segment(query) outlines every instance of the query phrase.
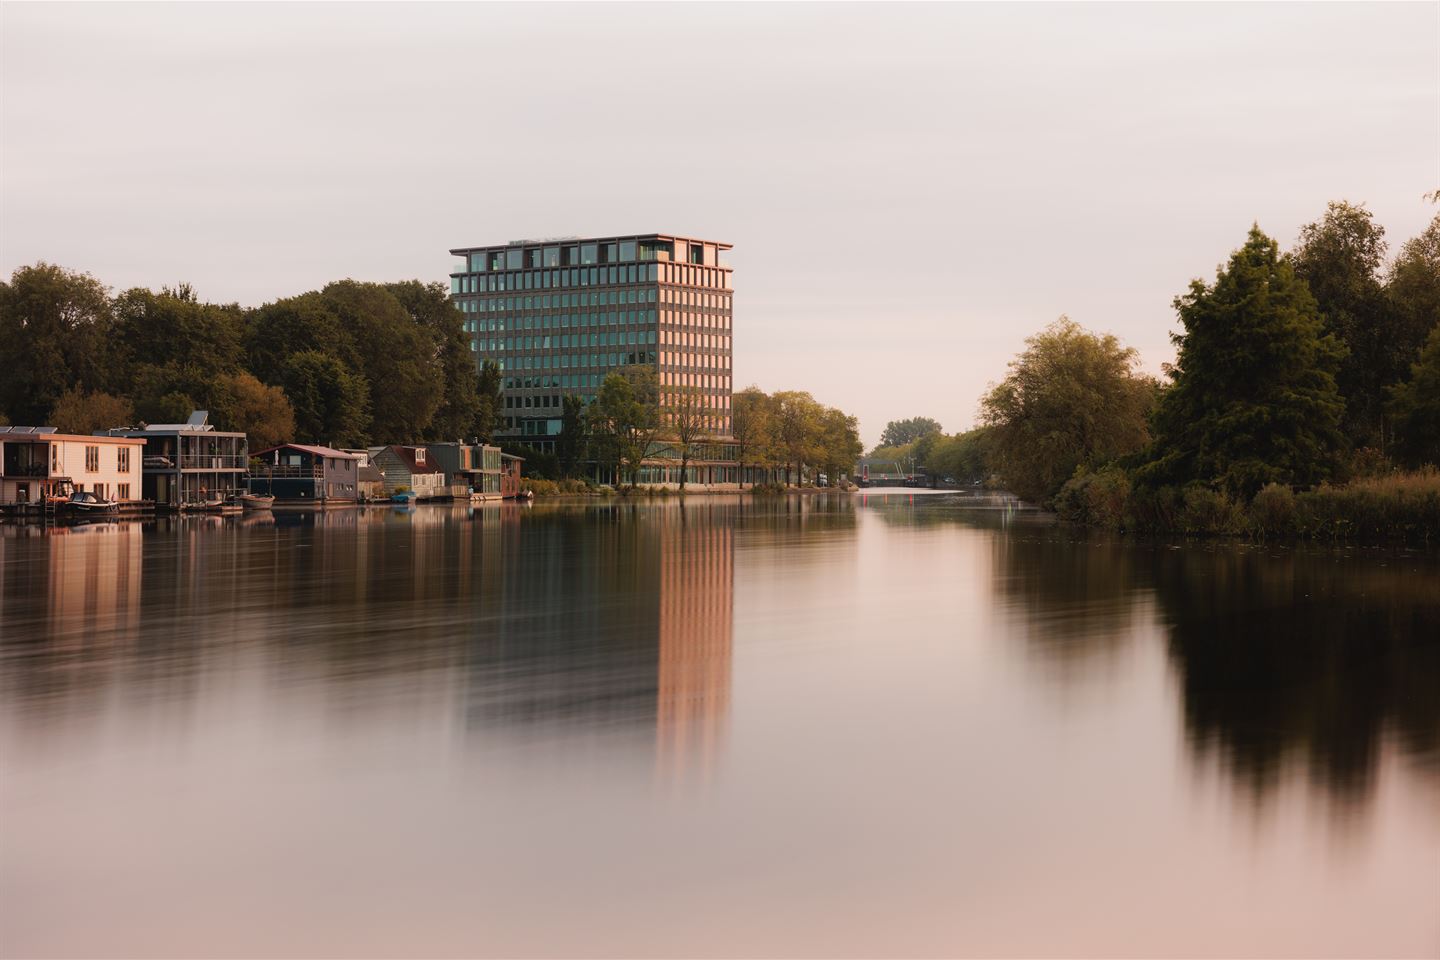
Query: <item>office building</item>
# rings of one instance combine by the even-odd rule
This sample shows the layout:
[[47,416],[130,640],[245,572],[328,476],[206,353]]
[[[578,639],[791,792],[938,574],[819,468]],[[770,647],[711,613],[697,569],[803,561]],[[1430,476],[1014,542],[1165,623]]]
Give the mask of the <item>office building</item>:
[[[718,439],[728,438],[731,429],[732,271],[722,256],[732,245],[665,234],[525,241],[451,249],[459,259],[451,271],[452,298],[462,312],[478,365],[492,359],[502,368],[504,405],[498,439],[552,452],[560,429],[564,395],[576,395],[590,402],[608,373],[632,364],[655,367],[660,390],[693,387],[708,412],[705,430]],[[711,444],[704,462],[719,466],[727,459],[722,444]],[[705,483],[736,479],[714,470],[703,473]]]

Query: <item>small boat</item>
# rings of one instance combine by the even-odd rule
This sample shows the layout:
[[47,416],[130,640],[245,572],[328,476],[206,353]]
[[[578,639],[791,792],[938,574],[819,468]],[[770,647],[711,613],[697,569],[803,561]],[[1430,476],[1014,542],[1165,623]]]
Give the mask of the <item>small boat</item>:
[[116,502],[99,499],[93,492],[85,491],[80,491],[71,494],[68,500],[64,501],[60,508],[65,512],[74,516],[93,516],[116,512],[117,506]]
[[414,503],[418,498],[416,492],[407,490],[395,493],[390,498],[391,502],[396,504],[405,505]]
[[274,495],[263,495],[247,493],[240,494],[238,498],[243,509],[247,511],[255,511],[270,510],[273,506],[275,499]]
[[242,508],[239,502],[218,497],[190,504],[187,509],[194,512],[213,514],[234,514],[242,512]]

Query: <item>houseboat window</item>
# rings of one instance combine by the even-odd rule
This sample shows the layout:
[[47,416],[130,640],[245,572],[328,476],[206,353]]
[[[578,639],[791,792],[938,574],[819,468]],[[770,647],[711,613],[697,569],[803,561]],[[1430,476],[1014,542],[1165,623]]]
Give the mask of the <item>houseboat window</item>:
[[87,472],[97,472],[99,469],[99,459],[98,446],[86,446],[85,451],[85,468]]
[[415,451],[415,459],[417,463],[425,463],[425,452],[422,448]]

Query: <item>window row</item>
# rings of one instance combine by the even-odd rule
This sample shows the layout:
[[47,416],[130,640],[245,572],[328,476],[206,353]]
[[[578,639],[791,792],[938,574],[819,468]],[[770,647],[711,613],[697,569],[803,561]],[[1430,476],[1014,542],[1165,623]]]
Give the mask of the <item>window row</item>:
[[610,289],[570,294],[540,294],[528,296],[488,297],[456,300],[462,312],[476,313],[515,312],[521,310],[559,309],[613,305],[657,302],[657,289]]
[[646,326],[654,330],[656,322],[656,311],[642,310],[584,314],[569,314],[523,315],[504,317],[479,317],[463,321],[466,329],[490,332],[502,332],[506,330],[553,330],[636,325]]
[[602,333],[524,336],[484,339],[478,341],[483,351],[489,353],[560,349],[583,347],[654,345],[656,341],[656,330],[611,331]]
[[551,370],[593,368],[611,368],[639,364],[655,364],[657,355],[652,351],[635,351],[624,353],[575,354],[552,354],[525,356],[501,356],[493,358],[501,370]]

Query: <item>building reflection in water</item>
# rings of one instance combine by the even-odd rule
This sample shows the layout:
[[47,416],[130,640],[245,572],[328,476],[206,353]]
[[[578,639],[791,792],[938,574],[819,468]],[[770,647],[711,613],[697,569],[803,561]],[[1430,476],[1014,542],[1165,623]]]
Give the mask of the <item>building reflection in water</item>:
[[[199,699],[237,695],[233,682],[221,694],[205,686],[226,675],[252,677],[272,713],[340,712],[359,732],[455,710],[470,733],[522,739],[549,736],[640,736],[666,774],[712,770],[724,741],[730,699],[735,501],[680,505],[673,502],[527,507],[505,503],[449,508],[351,510],[245,519],[189,518],[68,528],[0,527],[0,598],[9,707],[39,730],[61,731],[58,720],[98,722],[103,690],[116,689],[111,705],[185,730],[185,717]],[[223,658],[225,671],[206,669]]]
[[660,503],[541,506],[530,511],[521,525],[501,531],[498,594],[487,606],[505,615],[480,619],[468,646],[467,725],[477,729],[523,727],[533,736],[618,733],[653,736],[658,765],[666,776],[711,770],[722,745],[728,715],[733,633],[733,524],[738,507],[732,500],[694,504]]

